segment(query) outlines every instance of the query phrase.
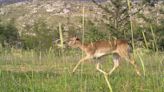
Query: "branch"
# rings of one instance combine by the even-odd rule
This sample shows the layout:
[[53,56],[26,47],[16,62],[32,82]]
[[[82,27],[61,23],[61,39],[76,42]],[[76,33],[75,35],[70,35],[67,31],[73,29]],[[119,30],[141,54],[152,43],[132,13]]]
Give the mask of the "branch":
[[95,1],[97,0],[92,0],[92,2],[100,8],[104,10],[105,12],[110,13],[114,13],[111,11],[107,8],[103,6],[97,2]]
[[[146,6],[144,5],[143,7],[139,9],[135,12],[132,14],[130,15],[132,16],[137,14],[138,13],[142,10],[144,10],[142,9]],[[120,20],[118,21],[120,22],[124,20],[125,20],[130,17],[128,14],[127,16],[126,16]]]

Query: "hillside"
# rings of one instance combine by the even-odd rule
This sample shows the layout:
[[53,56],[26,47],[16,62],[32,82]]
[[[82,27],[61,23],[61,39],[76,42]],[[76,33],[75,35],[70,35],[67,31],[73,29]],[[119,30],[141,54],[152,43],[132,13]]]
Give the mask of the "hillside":
[[[33,24],[34,22],[40,18],[44,19],[46,20],[48,24],[53,24],[53,26],[58,25],[59,20],[62,23],[68,22],[68,17],[69,17],[72,23],[77,22],[76,24],[78,24],[79,17],[83,16],[82,15],[82,3],[78,2],[71,2],[60,0],[52,1],[54,0],[40,0],[40,2],[21,2],[4,6],[0,9],[0,14],[2,17],[2,19],[10,19],[14,18],[16,22],[18,27],[23,27],[27,25],[29,26]],[[85,2],[86,16],[88,17],[92,17],[92,14],[94,17],[94,12],[95,14],[97,10],[98,11],[96,7],[91,4],[87,2],[86,4]]]
[[[101,21],[102,16],[103,18],[104,11],[91,2],[88,2],[89,0],[78,0],[74,1],[60,0],[32,0],[34,1],[28,0],[17,0],[20,1],[25,1],[23,2],[19,2],[7,5],[5,5],[1,6],[0,11],[1,20],[3,21],[7,21],[13,19],[14,19],[16,27],[17,27],[20,32],[24,31],[28,31],[32,27],[35,22],[41,19],[46,21],[46,24],[50,27],[55,28],[58,26],[59,22],[65,25],[71,26],[70,25],[75,27],[75,30],[77,30],[81,29],[82,24],[81,20],[83,15],[83,6],[85,10],[85,18],[90,21],[93,21],[94,23],[98,23],[101,25],[103,25]],[[159,23],[159,24],[163,21],[164,17],[164,12],[163,14],[164,8],[164,7],[163,3],[159,3],[154,7],[148,7],[150,6],[144,7],[144,9],[143,10],[138,13],[140,13],[139,16],[144,16],[145,18],[152,19],[156,19],[157,23]],[[138,16],[134,16],[133,20],[137,22],[140,25],[146,24],[146,23],[143,18],[139,17]],[[138,8],[140,8],[140,6],[136,4],[133,9],[134,11]],[[100,30],[103,30],[101,27]],[[105,1],[106,0],[101,0],[103,1]],[[3,0],[1,0],[2,3]],[[88,1],[87,2],[83,2],[86,1]],[[8,0],[10,1],[12,0]]]

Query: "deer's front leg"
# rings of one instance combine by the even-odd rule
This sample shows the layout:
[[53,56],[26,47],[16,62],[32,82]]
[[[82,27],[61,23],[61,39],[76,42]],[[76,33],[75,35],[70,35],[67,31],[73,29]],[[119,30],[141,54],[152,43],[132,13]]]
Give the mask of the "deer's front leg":
[[100,63],[97,63],[96,68],[97,70],[105,75],[108,75],[108,73],[107,73],[101,69],[100,68]]
[[74,73],[78,66],[84,61],[90,58],[87,56],[83,58],[76,64],[76,65],[73,70],[73,74]]

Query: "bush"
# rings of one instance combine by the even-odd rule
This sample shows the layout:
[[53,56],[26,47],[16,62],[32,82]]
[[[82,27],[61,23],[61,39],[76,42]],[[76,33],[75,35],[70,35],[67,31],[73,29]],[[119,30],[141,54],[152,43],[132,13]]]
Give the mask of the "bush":
[[[84,36],[85,40],[84,38],[85,42],[92,42],[103,39],[108,39],[108,33],[107,35],[105,31],[102,32],[102,30],[99,30],[99,27],[101,26],[98,26],[95,24],[96,23],[90,20],[86,20],[85,23],[85,31]],[[82,31],[78,34],[81,34],[78,36],[82,36],[81,33],[82,35]]]
[[85,40],[90,42],[94,41],[93,42],[98,40],[107,39],[108,39],[108,35],[106,34],[104,33],[106,32],[100,32],[96,27],[92,27],[86,32],[85,36]]
[[45,21],[41,19],[39,19],[39,20],[35,22],[30,32],[29,30],[29,33],[31,34],[26,35],[28,34],[24,34],[23,41],[24,39],[24,48],[27,49],[31,49],[42,50],[46,50],[53,46],[53,42],[57,37],[58,39],[59,34],[58,36],[58,31],[54,29],[52,29],[49,27],[47,25]]
[[1,43],[3,47],[15,47],[20,40],[20,37],[17,29],[14,24],[14,21],[12,20],[8,21],[10,22],[4,23],[0,23],[0,43]]

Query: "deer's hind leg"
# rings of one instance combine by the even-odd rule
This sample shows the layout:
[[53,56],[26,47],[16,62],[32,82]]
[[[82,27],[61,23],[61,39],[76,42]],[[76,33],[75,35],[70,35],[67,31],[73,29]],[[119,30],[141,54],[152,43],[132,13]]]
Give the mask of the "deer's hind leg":
[[141,76],[141,74],[137,65],[133,57],[131,56],[129,56],[129,61],[132,66],[133,64],[133,66],[135,69],[137,75]]
[[137,65],[135,61],[133,56],[130,55],[130,52],[126,52],[128,53],[123,53],[125,54],[121,56],[124,58],[125,58],[125,60],[129,62],[135,69],[137,75],[141,76],[141,74]]
[[119,66],[120,59],[121,59],[119,55],[116,53],[114,53],[113,56],[113,60],[114,66],[113,67],[108,74],[111,75],[114,70]]

